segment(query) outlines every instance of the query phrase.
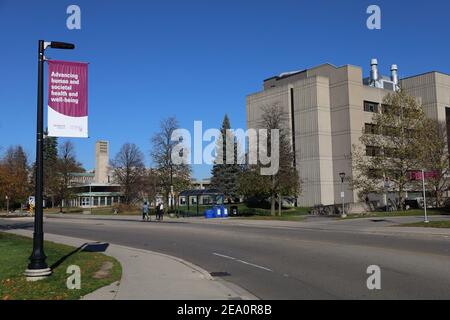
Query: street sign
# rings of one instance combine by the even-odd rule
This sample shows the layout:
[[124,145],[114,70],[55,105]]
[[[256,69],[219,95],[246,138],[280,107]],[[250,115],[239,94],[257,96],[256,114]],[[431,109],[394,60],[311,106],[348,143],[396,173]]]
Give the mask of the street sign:
[[345,196],[345,194],[343,190],[341,193],[341,198],[344,198]]
[[35,205],[35,197],[33,196],[29,196],[28,201],[29,204],[34,207]]

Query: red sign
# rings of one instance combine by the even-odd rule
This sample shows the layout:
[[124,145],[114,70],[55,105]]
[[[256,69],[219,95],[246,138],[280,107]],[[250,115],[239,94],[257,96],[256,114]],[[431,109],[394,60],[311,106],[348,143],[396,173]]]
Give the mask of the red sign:
[[[411,171],[410,174],[410,180],[423,180],[422,173],[422,171]],[[436,171],[432,171],[428,172],[424,172],[425,179],[430,179],[437,178],[438,176],[438,172]]]

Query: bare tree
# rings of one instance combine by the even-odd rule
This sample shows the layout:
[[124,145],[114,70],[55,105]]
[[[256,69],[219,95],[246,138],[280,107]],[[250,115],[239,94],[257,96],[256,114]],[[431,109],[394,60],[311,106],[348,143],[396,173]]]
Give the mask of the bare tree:
[[125,143],[115,157],[111,162],[115,181],[121,185],[124,201],[127,204],[131,204],[138,196],[142,185],[142,181],[145,169],[144,162],[144,158],[143,154],[135,144],[131,143]]
[[[159,184],[164,195],[164,200],[168,205],[168,200],[172,190],[176,199],[177,194],[190,186],[191,169],[188,164],[174,164],[172,157],[172,151],[178,143],[178,141],[172,141],[172,135],[175,130],[179,128],[178,120],[174,117],[168,117],[170,118],[163,119],[160,124],[160,131],[151,138],[153,148],[151,154],[154,164],[158,173],[159,180]],[[173,201],[171,208],[173,211]],[[184,151],[189,153],[189,150]]]
[[59,202],[60,213],[63,211],[63,206],[64,202],[69,200],[73,197],[73,193],[70,187],[71,182],[72,174],[78,172],[83,172],[84,170],[81,165],[76,159],[75,150],[73,143],[71,141],[67,140],[59,147],[58,158],[55,166],[56,170],[56,176],[53,182],[55,185],[53,189]]
[[261,175],[259,168],[263,165],[248,166],[239,180],[239,191],[246,196],[261,196],[268,195],[271,200],[271,214],[276,215],[275,208],[277,200],[278,202],[278,215],[281,215],[282,200],[284,196],[298,196],[301,192],[301,183],[297,169],[294,166],[294,158],[292,146],[287,123],[288,116],[279,105],[271,105],[263,109],[262,119],[260,124],[261,128],[267,129],[268,134],[267,145],[267,150],[272,150],[271,145],[276,141],[272,141],[271,130],[278,130],[279,134],[278,152],[279,162],[279,167],[276,174],[268,175]]

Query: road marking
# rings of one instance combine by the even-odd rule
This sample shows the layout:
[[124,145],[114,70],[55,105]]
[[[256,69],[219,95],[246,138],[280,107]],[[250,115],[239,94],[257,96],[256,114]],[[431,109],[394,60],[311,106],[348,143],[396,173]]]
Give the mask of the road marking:
[[217,253],[213,253],[213,255],[219,256],[225,258],[233,260],[237,260],[237,259],[232,257]]
[[235,260],[237,261],[247,265],[253,266],[257,268],[258,268],[271,272],[272,272],[274,271],[270,269],[262,266],[251,263],[241,260]]
[[217,253],[214,252],[213,255],[219,256],[227,259],[234,260],[234,261],[242,263],[248,265],[265,270],[271,272],[273,272],[274,271],[270,269],[259,265],[255,264],[242,260],[229,256]]

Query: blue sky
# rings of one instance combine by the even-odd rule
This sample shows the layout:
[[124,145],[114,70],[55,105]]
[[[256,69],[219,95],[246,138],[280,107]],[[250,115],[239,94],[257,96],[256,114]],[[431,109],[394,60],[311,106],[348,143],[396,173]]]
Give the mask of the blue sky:
[[[337,65],[350,64],[362,66],[367,75],[370,58],[378,58],[382,73],[387,74],[390,64],[397,63],[401,77],[434,70],[450,73],[450,25],[449,21],[450,3],[443,0],[413,1],[372,1],[350,0],[344,1],[232,0],[126,1],[72,0],[36,1],[0,0],[1,67],[0,72],[0,148],[4,151],[9,145],[22,144],[32,161],[35,156],[35,143],[37,40],[42,39],[76,43],[76,51],[48,50],[47,56],[54,59],[90,62],[89,71],[89,139],[73,139],[78,158],[88,170],[94,168],[94,147],[96,139],[110,140],[112,158],[124,142],[135,142],[146,155],[146,164],[150,165],[150,138],[158,128],[161,118],[176,115],[182,127],[193,130],[193,120],[203,120],[203,128],[220,127],[225,112],[229,115],[233,128],[245,128],[245,96],[261,89],[262,80],[285,71],[303,69],[327,62]],[[368,30],[366,26],[366,8],[371,4],[380,5],[382,13],[382,30]],[[66,25],[66,9],[72,3],[81,7],[81,30],[67,30]],[[210,167],[196,164],[193,168],[195,178],[209,177]]]

